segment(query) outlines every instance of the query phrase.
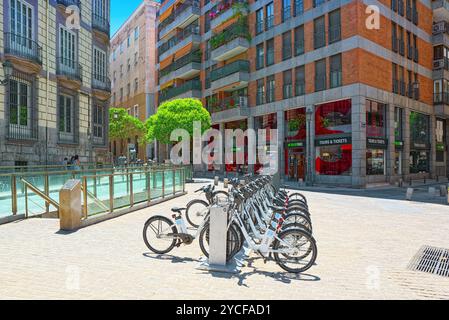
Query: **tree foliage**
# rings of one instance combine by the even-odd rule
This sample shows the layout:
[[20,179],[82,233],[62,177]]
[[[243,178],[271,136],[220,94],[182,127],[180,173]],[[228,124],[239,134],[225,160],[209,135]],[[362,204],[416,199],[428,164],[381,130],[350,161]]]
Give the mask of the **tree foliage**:
[[171,133],[176,129],[183,129],[189,132],[190,136],[193,136],[193,123],[200,120],[201,124],[202,133],[211,127],[211,118],[209,113],[203,106],[200,100],[188,98],[185,99],[178,99],[165,102],[159,106],[157,112],[148,119],[145,124],[147,131],[145,139],[146,141],[150,142],[156,139],[160,142],[167,144],[171,143],[170,138]]
[[142,138],[146,133],[145,125],[141,120],[128,114],[127,110],[123,108],[109,108],[109,137],[112,139],[126,139],[132,137],[138,136]]

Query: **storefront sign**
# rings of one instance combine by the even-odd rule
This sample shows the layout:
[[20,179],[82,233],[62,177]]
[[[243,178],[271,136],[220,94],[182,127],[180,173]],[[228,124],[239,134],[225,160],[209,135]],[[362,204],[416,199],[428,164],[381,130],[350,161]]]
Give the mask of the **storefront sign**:
[[350,137],[335,137],[337,138],[332,138],[322,139],[316,140],[316,145],[319,146],[339,145],[351,144],[352,142],[352,138]]
[[414,149],[424,150],[428,150],[430,149],[430,145],[425,143],[413,143],[413,145],[412,145]]
[[369,138],[371,137],[367,138],[367,146],[373,148],[383,149],[387,149],[388,147],[388,140],[383,138]]
[[303,141],[292,141],[290,142],[286,142],[286,148],[301,148],[305,147],[305,142]]
[[402,150],[404,146],[404,142],[402,141],[395,141],[395,148],[398,150]]

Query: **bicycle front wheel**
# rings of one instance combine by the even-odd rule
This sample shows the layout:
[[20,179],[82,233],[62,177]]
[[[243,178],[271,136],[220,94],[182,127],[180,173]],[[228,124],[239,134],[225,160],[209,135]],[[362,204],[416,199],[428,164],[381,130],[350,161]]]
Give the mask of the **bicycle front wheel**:
[[281,268],[290,273],[295,273],[297,274],[302,273],[310,269],[315,263],[317,256],[317,248],[315,240],[309,233],[299,229],[287,229],[279,234],[279,240],[276,240],[273,246],[274,252],[274,257],[276,262]]
[[175,246],[178,240],[177,236],[178,232],[176,227],[171,220],[165,217],[161,216],[154,216],[149,219],[144,225],[143,234],[144,241],[147,247],[153,252],[157,254],[166,254],[170,252]]
[[201,225],[209,210],[209,204],[206,202],[202,200],[197,199],[188,203],[186,211],[186,218],[188,222],[192,227],[197,228]]

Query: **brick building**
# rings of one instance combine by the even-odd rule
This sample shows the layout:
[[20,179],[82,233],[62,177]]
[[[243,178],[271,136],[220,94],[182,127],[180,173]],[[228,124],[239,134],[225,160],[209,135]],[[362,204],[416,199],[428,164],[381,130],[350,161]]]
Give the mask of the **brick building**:
[[[232,128],[279,129],[279,159],[282,177],[286,180],[364,187],[371,184],[393,183],[401,179],[424,177],[447,176],[447,126],[446,119],[449,114],[448,83],[449,57],[447,23],[449,16],[448,1],[386,0],[377,1],[315,0],[227,0],[221,1],[169,0],[162,3],[158,15],[159,103],[168,99],[187,97],[199,97],[210,112],[215,127],[221,130]],[[367,5],[375,5],[379,10],[379,29],[371,28],[370,10]],[[229,165],[218,170],[235,171],[237,166]]]
[[[110,72],[112,80],[112,106],[126,108],[128,113],[138,118],[144,122],[155,111],[154,98],[156,87],[155,79],[156,53],[156,13],[160,3],[149,0],[144,0],[111,39],[111,48],[112,54]],[[154,145],[146,146],[139,146],[138,137],[130,137],[125,141],[110,141],[113,157],[124,155],[131,159],[145,159],[154,157]]]
[[[13,70],[12,74],[0,88],[0,165],[32,165],[61,163],[64,158],[79,155],[82,162],[102,162],[109,161],[107,138],[108,101],[110,94],[110,83],[108,79],[109,22],[110,16],[109,0],[87,0],[82,2],[75,0],[0,0],[0,57],[2,63],[12,64]],[[0,79],[4,80],[5,76],[4,68],[0,65]]]

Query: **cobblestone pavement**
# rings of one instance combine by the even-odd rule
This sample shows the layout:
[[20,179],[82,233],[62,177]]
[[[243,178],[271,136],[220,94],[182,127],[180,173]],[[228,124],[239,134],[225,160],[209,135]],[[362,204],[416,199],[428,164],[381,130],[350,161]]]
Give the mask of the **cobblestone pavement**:
[[277,299],[449,299],[449,278],[407,270],[409,262],[424,244],[449,249],[449,208],[441,205],[325,193],[305,192],[309,199],[319,251],[317,263],[308,273],[297,277],[285,273],[273,262],[265,264],[254,256],[238,275],[212,274],[196,269],[199,263],[200,252],[197,240],[192,246],[175,249],[172,256],[161,257],[150,253],[142,239],[142,227],[147,218],[155,214],[170,214],[169,209],[173,206],[182,206],[195,197],[191,190],[198,189],[199,185],[188,185],[189,195],[171,201],[86,228],[70,234],[58,232],[58,220],[33,219],[0,226],[0,299],[36,298],[41,299]]

